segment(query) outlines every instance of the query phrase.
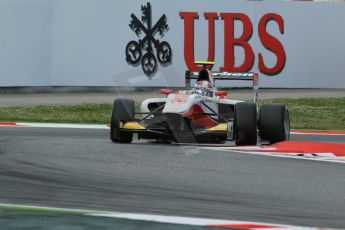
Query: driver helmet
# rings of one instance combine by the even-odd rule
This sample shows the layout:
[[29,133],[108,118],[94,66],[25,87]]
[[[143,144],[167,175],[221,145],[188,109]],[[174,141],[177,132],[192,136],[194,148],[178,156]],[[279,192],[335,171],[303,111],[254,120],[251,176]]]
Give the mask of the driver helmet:
[[196,86],[204,86],[202,87],[206,88],[210,89],[214,87],[214,80],[213,75],[211,71],[207,69],[204,69],[200,71],[198,77],[196,84]]

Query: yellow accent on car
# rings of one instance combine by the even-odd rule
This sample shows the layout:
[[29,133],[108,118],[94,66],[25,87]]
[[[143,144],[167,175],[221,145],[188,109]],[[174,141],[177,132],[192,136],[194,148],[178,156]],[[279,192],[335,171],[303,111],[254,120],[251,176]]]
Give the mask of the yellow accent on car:
[[207,131],[227,131],[227,127],[228,129],[227,123],[221,123],[211,128],[207,129]]
[[120,122],[120,128],[124,129],[135,130],[143,130],[146,128],[137,122],[133,122],[135,121],[131,122],[127,122],[123,124],[124,123]]
[[197,65],[213,65],[216,63],[213,61],[195,61],[194,63]]

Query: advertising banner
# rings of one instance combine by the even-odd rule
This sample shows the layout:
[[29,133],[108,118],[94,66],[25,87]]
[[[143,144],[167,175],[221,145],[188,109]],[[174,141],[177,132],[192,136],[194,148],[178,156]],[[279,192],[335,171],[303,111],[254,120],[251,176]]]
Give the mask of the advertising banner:
[[[37,56],[37,51],[41,53],[49,53],[49,66],[39,58],[43,66],[37,66],[37,72],[46,73],[47,65],[50,71],[45,80],[37,83],[55,86],[184,86],[184,76],[187,69],[197,71],[200,67],[193,63],[197,60],[216,61],[213,70],[235,72],[257,72],[260,76],[260,87],[281,88],[345,88],[345,31],[343,27],[345,20],[345,3],[341,2],[238,1],[234,0],[178,0],[172,1],[152,0],[148,1],[78,0],[52,0],[50,6],[50,21],[49,51],[45,45],[27,54]],[[219,82],[218,87],[249,86],[244,82]],[[15,76],[8,81],[14,84],[23,84],[20,77]],[[6,76],[2,76],[0,83],[6,86]],[[34,77],[34,73],[28,72],[27,78]],[[19,66],[25,66],[23,62],[17,62]],[[24,42],[29,38],[22,36]]]

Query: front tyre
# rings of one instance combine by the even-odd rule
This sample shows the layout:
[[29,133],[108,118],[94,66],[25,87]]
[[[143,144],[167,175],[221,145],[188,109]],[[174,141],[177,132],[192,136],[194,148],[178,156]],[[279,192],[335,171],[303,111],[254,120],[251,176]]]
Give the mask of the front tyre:
[[119,143],[131,143],[133,139],[133,134],[132,132],[128,132],[120,131],[119,124],[120,126],[120,122],[124,122],[133,121],[135,112],[134,102],[133,100],[125,99],[116,99],[114,102],[112,110],[111,122],[110,129],[110,138],[112,142]]
[[278,104],[270,104],[266,105],[263,105],[260,110],[259,121],[258,123],[259,127],[259,134],[260,138],[264,140],[268,140],[271,144],[287,140],[289,140],[290,134],[290,123],[288,110],[286,105]]
[[235,104],[234,117],[234,125],[235,141],[236,145],[256,145],[257,143],[257,112],[256,105],[253,103],[240,102],[240,103]]

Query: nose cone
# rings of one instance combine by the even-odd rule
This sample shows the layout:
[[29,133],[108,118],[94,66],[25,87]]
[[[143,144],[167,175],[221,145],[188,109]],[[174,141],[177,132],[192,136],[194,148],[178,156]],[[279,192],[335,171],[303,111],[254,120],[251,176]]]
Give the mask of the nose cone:
[[175,113],[182,114],[187,112],[191,108],[194,103],[197,103],[197,99],[196,96],[198,95],[190,95],[174,94],[170,94],[167,99],[166,104],[163,110],[163,113]]

